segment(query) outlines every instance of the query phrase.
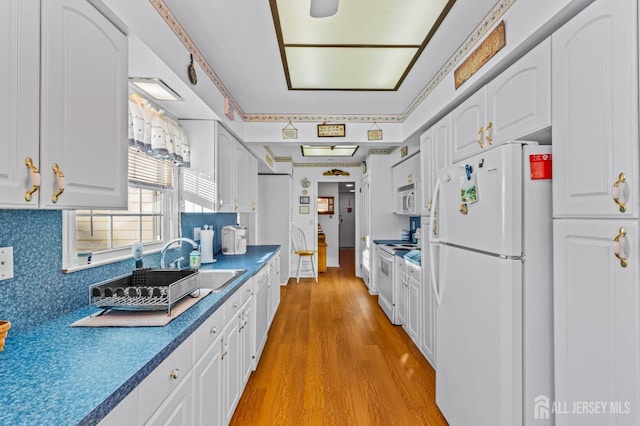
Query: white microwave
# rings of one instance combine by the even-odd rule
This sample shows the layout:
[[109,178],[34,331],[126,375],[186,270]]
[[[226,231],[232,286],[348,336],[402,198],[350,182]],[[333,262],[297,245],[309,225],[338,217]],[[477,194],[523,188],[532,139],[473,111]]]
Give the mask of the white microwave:
[[396,214],[413,215],[417,215],[417,199],[416,201],[417,188],[415,183],[414,183],[397,188],[396,207]]

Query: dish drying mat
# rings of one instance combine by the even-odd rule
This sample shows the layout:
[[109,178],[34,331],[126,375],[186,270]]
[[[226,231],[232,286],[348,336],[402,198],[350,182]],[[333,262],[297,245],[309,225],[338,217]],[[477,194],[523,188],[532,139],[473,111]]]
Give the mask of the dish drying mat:
[[71,324],[70,327],[147,327],[164,326],[211,293],[212,289],[200,289],[199,297],[186,297],[176,303],[171,310],[171,316],[167,315],[167,310],[151,311],[137,311],[115,310],[109,310],[97,316],[83,318]]

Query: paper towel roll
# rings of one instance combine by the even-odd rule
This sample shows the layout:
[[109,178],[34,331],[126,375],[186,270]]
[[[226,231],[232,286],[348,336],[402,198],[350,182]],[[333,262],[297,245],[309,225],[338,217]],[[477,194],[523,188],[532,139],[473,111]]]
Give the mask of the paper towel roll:
[[201,239],[201,263],[205,264],[206,263],[210,263],[214,262],[213,253],[213,243],[214,231],[210,229],[208,230],[202,230],[200,235]]

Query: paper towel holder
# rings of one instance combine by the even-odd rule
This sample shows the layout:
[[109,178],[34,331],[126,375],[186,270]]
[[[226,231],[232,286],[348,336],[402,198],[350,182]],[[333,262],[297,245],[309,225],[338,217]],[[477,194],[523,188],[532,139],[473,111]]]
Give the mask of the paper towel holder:
[[200,235],[201,239],[200,243],[201,259],[201,264],[206,264],[216,262],[216,260],[213,256],[213,250],[214,232],[213,227],[208,225],[204,225]]

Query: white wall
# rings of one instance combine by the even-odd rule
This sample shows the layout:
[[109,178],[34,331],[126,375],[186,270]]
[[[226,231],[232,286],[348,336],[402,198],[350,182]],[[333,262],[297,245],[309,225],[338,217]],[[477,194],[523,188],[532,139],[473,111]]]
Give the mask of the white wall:
[[318,222],[322,228],[326,236],[327,248],[326,256],[327,260],[327,267],[339,267],[339,191],[338,184],[334,182],[318,182],[318,197],[334,197],[334,210],[335,214],[331,215],[322,214],[318,216]]

